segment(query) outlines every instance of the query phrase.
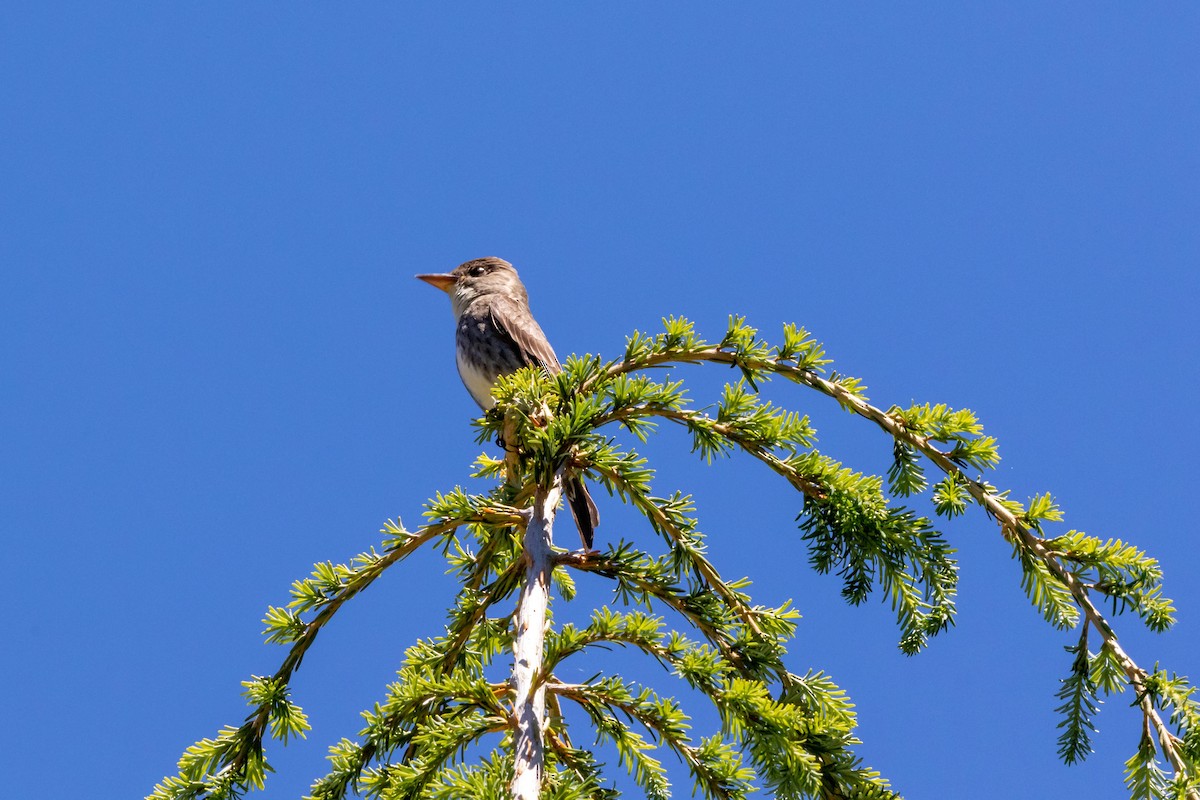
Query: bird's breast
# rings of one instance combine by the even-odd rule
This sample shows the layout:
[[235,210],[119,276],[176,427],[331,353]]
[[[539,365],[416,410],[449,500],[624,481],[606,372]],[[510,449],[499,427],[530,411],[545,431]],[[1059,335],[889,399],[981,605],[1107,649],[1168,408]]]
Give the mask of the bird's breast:
[[462,347],[457,348],[456,361],[459,374],[465,386],[472,397],[482,409],[487,410],[493,407],[494,399],[491,394],[491,389],[497,374],[487,372],[473,359],[466,356]]
[[494,404],[490,391],[498,375],[511,374],[526,364],[519,347],[510,335],[497,328],[490,313],[467,313],[460,317],[457,329],[456,344],[456,356],[459,373],[470,394],[483,409],[490,409]]

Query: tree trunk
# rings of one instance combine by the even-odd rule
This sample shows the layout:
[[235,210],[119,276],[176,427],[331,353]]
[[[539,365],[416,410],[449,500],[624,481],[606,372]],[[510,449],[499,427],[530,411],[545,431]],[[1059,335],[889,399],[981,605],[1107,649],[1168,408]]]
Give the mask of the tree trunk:
[[552,529],[556,508],[561,490],[561,480],[557,479],[548,491],[538,490],[524,534],[524,551],[526,562],[525,582],[521,590],[515,615],[514,664],[511,682],[514,690],[513,717],[515,728],[515,766],[511,789],[512,800],[539,800],[543,780],[544,758],[545,676],[541,675],[550,580],[553,566]]

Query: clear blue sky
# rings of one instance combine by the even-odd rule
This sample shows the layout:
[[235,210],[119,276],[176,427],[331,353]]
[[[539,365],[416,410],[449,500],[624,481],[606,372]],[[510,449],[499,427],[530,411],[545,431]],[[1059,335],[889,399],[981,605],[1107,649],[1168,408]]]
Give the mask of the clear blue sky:
[[[261,614],[318,560],[342,560],[378,541],[380,523],[396,514],[416,525],[424,498],[468,480],[474,408],[454,372],[448,302],[413,276],[493,253],[516,263],[557,351],[618,354],[627,333],[682,313],[716,337],[732,312],[773,333],[787,320],[808,326],[879,404],[940,401],[977,410],[1005,459],[991,480],[1021,497],[1049,489],[1063,502],[1070,527],[1131,539],[1162,559],[1180,618],[1175,631],[1152,637],[1124,618],[1117,627],[1136,659],[1200,677],[1200,577],[1195,568],[1196,361],[1200,242],[1200,8],[1188,3],[836,4],[606,4],[597,8],[362,3],[349,7],[224,3],[58,4],[8,3],[0,33],[0,512],[7,594],[0,678],[0,759],[14,796],[124,798],[145,795],[190,743],[244,717],[238,681],[273,671],[284,651],[261,644]],[[1120,771],[1140,732],[1124,697],[1105,706],[1096,756],[1079,768],[1056,763],[1053,697],[1073,637],[1050,631],[1020,593],[1018,571],[993,524],[978,513],[946,529],[962,560],[960,625],[916,659],[899,655],[890,611],[881,603],[845,608],[835,580],[810,573],[793,520],[800,499],[744,458],[702,467],[674,435],[645,448],[660,467],[659,488],[694,490],[716,560],[726,575],[752,574],[760,602],[794,601],[805,616],[789,659],[794,669],[826,668],[860,705],[862,755],[910,798],[1120,796]],[[304,743],[272,752],[278,770],[264,797],[296,798],[323,769],[326,745],[359,730],[358,711],[378,699],[409,642],[438,632],[453,588],[434,557],[398,566],[322,633],[294,685],[317,730]],[[866,470],[885,470],[891,445],[817,396],[778,386],[778,398],[815,416],[823,450]],[[599,542],[645,534],[605,496]]]

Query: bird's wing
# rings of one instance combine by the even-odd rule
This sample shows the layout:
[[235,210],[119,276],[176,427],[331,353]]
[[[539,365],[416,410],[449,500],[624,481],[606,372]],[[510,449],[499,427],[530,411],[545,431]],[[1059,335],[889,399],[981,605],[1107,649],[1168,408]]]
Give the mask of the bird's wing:
[[541,366],[552,374],[560,372],[561,366],[547,338],[526,307],[506,298],[495,298],[490,304],[489,309],[493,323],[499,331],[511,338],[517,345],[526,363]]

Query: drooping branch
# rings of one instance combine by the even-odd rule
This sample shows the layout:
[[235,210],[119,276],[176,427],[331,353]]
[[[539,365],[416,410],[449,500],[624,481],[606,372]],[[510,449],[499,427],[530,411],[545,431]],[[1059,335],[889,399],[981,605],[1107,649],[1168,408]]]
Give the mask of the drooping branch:
[[[1154,705],[1153,699],[1145,689],[1145,681],[1148,675],[1123,649],[1112,626],[1092,601],[1088,588],[1046,547],[1043,539],[1012,511],[990,487],[968,476],[949,454],[934,444],[929,437],[908,430],[901,419],[870,404],[837,383],[808,372],[794,372],[789,369],[786,374],[793,375],[801,382],[829,396],[861,416],[874,422],[894,438],[907,444],[923,454],[945,474],[952,475],[965,486],[973,498],[995,518],[1006,538],[1016,537],[1022,546],[1039,559],[1068,591],[1085,614],[1088,622],[1100,633],[1105,646],[1115,655],[1137,695],[1144,716],[1153,728],[1163,752],[1177,774],[1188,774],[1188,767],[1178,749],[1176,739]],[[1187,795],[1194,800],[1200,800],[1200,792],[1193,790]]]
[[[1004,536],[1037,559],[1067,591],[1103,640],[1104,646],[1113,654],[1135,692],[1146,722],[1177,776],[1191,776],[1190,767],[1179,749],[1180,740],[1173,734],[1156,707],[1154,698],[1145,686],[1150,674],[1136,663],[1122,647],[1111,624],[1092,601],[1088,588],[1045,546],[1045,541],[1004,502],[992,487],[967,475],[953,453],[939,448],[930,437],[909,429],[900,415],[877,408],[858,395],[856,384],[827,379],[818,373],[819,365],[826,363],[817,347],[808,365],[792,363],[792,356],[782,357],[760,342],[751,342],[744,336],[735,341],[730,337],[720,344],[691,343],[683,336],[663,347],[634,354],[637,339],[632,340],[625,360],[614,362],[584,382],[584,389],[594,389],[628,373],[671,364],[719,363],[740,368],[746,373],[777,374],[815,390],[837,401],[842,407],[878,425],[894,439],[924,455],[944,473],[955,478],[998,523]],[[687,423],[687,413],[659,409],[640,410]],[[1200,791],[1188,790],[1188,800],[1200,800]],[[756,448],[737,443],[750,453],[763,458]],[[769,459],[762,459],[779,472]]]
[[568,698],[575,702],[591,717],[599,732],[612,738],[622,755],[638,768],[643,781],[649,778],[652,786],[666,780],[659,764],[644,756],[642,739],[626,729],[617,721],[618,714],[634,719],[670,748],[686,765],[706,797],[716,800],[742,800],[752,788],[749,778],[752,773],[742,768],[739,761],[728,759],[723,762],[706,753],[704,747],[693,745],[686,733],[688,726],[685,717],[673,701],[657,697],[651,690],[628,686],[623,680],[614,677],[597,684],[570,684],[551,682],[548,687],[553,694]]
[[[268,641],[292,645],[274,675],[246,682],[247,694],[255,707],[239,728],[224,728],[216,740],[206,739],[194,744],[180,761],[181,775],[164,779],[149,798],[202,797],[231,787],[253,785],[261,787],[267,767],[263,755],[263,742],[269,728],[279,739],[304,730],[303,714],[287,698],[291,679],[319,634],[345,603],[366,589],[387,570],[429,542],[470,524],[522,524],[523,520],[516,510],[488,500],[456,494],[439,498],[429,513],[439,520],[411,533],[396,523],[388,523],[383,554],[366,553],[355,559],[356,568],[321,565],[312,579],[294,583],[292,603],[285,609],[271,607],[266,618]],[[310,620],[304,620],[300,613],[320,609]]]
[[[863,476],[810,449],[815,433],[807,418],[760,400],[742,382],[728,385],[713,415],[687,408],[687,400],[677,381],[654,382],[645,376],[619,376],[601,389],[606,402],[594,405],[587,423],[596,428],[618,422],[642,438],[658,418],[680,424],[693,436],[693,449],[706,459],[739,448],[760,460],[804,494],[805,539],[811,543],[810,560],[821,573],[837,568],[844,579],[843,594],[854,604],[867,598],[877,577],[892,600],[904,633],[900,644],[905,653],[916,653],[930,637],[947,628],[953,620],[957,572],[949,547],[928,520],[903,508],[889,508],[878,479]],[[692,521],[674,507],[679,503],[650,497],[647,479],[639,470],[629,468],[632,454],[623,454],[607,443],[592,448],[580,462],[641,509],[658,531],[671,540],[676,556],[693,561],[698,575],[721,592],[722,583],[693,541]],[[725,597],[731,608],[738,608],[738,597]]]
[[732,663],[740,666],[744,665],[744,659],[734,646],[734,638],[730,632],[719,628],[689,605],[686,597],[669,584],[661,581],[648,580],[643,576],[630,573],[619,560],[592,553],[559,553],[556,558],[557,563],[618,580],[646,596],[655,598],[685,618],[694,626]]
[[[602,426],[617,423],[641,437],[661,419],[687,427],[702,458],[742,450],[765,464],[805,495],[801,527],[817,570],[839,569],[851,603],[869,595],[876,580],[890,596],[913,652],[952,619],[954,580],[953,552],[928,521],[890,505],[880,477],[860,475],[813,449],[809,419],[760,399],[755,382],[777,375],[811,388],[882,428],[892,439],[895,461],[887,486],[897,498],[926,490],[923,468],[931,462],[948,477],[933,492],[939,516],[962,514],[969,496],[995,518],[1020,559],[1027,590],[1053,623],[1065,628],[1084,618],[1067,705],[1086,711],[1099,686],[1108,694],[1133,685],[1146,729],[1130,770],[1130,784],[1164,788],[1166,777],[1153,764],[1158,747],[1177,771],[1172,796],[1199,800],[1192,774],[1199,743],[1196,706],[1186,679],[1140,668],[1120,646],[1092,591],[1139,611],[1153,630],[1170,624],[1170,602],[1157,596],[1160,573],[1154,560],[1120,542],[1103,543],[1073,531],[1054,539],[1043,538],[1040,520],[1056,520],[1048,494],[1024,508],[965,470],[990,468],[998,456],[969,411],[879,409],[868,403],[856,381],[825,372],[823,353],[801,329],[787,327],[783,344],[772,348],[738,320],[718,345],[699,341],[686,321],[672,320],[660,337],[632,337],[623,360],[572,359],[557,376],[527,369],[499,382],[497,410],[478,422],[484,438],[503,438],[504,459],[484,458],[478,476],[503,481],[490,498],[470,497],[457,490],[430,506],[431,524],[412,535],[397,527],[381,554],[362,554],[349,565],[318,564],[311,580],[296,582],[291,605],[268,611],[269,640],[292,645],[278,673],[246,684],[253,711],[245,724],[189,748],[175,778],[153,796],[178,800],[236,797],[244,788],[262,788],[264,734],[283,739],[308,729],[302,712],[288,700],[288,683],[318,633],[343,604],[407,554],[438,536],[461,589],[444,636],[413,644],[385,702],[368,711],[362,746],[345,739],[331,748],[332,773],[313,786],[313,798],[340,800],[351,786],[371,797],[451,791],[453,796],[500,796],[531,800],[546,792],[609,797],[597,761],[573,744],[558,699],[565,696],[585,709],[637,772],[646,795],[658,797],[666,777],[648,751],[655,747],[625,726],[638,721],[689,764],[699,790],[714,798],[735,797],[757,776],[738,767],[744,753],[764,788],[784,796],[893,797],[881,775],[859,764],[851,705],[827,677],[791,675],[783,663],[786,643],[794,634],[789,603],[777,609],[753,606],[744,581],[725,581],[709,560],[688,496],[653,497],[648,462],[600,433]],[[607,552],[553,553],[553,522],[562,470],[587,471],[638,509],[670,547],[662,557],[632,550],[623,542]],[[606,644],[638,647],[709,696],[722,717],[721,734],[693,744],[682,733],[683,709],[650,691],[629,693],[619,677],[565,685],[551,672],[563,658]],[[618,601],[671,608],[708,640],[695,646],[672,630],[669,641],[642,615],[596,616],[587,630],[546,631],[549,590],[558,565],[615,579]],[[635,374],[650,367],[706,361],[740,369],[746,380],[729,384],[715,411],[688,409],[682,382]],[[484,734],[507,733],[497,747],[505,752],[477,767],[456,767],[454,755]],[[488,683],[483,669],[511,646],[515,664],[510,682]],[[488,616],[488,610],[520,590],[513,618]],[[482,546],[472,552],[452,531],[470,523]],[[1104,640],[1098,656],[1086,652],[1089,627]],[[1072,753],[1087,752],[1086,732],[1068,741]],[[1077,728],[1090,726],[1089,713],[1079,713]],[[560,585],[566,597],[574,593],[569,576]]]
[[[879,791],[871,797],[894,797],[857,765],[847,749],[853,741],[854,715],[842,692],[820,674],[801,677],[789,673],[776,654],[750,656],[744,645],[753,640],[734,639],[734,633],[724,625],[717,625],[671,585],[638,575],[623,549],[611,554],[567,553],[558,555],[558,563],[630,584],[683,616],[701,632],[712,649],[696,646],[677,633],[665,638],[660,631],[661,620],[641,613],[623,614],[604,609],[594,614],[590,625],[582,631],[569,624],[554,634],[547,652],[547,671],[561,660],[594,645],[613,644],[635,646],[675,672],[710,699],[723,716],[730,731],[770,731],[759,740],[754,734],[742,737],[740,747],[751,756],[757,769],[781,783],[798,779],[793,758],[797,732],[804,731],[801,748],[816,765],[821,777],[801,769],[821,800],[843,800],[869,784]],[[782,688],[778,698],[768,697],[768,685],[776,680]],[[778,620],[787,616],[784,608],[771,611],[777,629]],[[747,686],[759,687],[747,695]],[[740,698],[730,703],[732,694]]]
[[687,556],[689,562],[710,589],[723,598],[741,619],[748,629],[760,638],[764,637],[754,612],[720,577],[713,565],[693,547],[689,547],[684,534],[659,504],[631,487],[616,472],[603,472],[616,485],[621,486],[637,507],[651,522],[654,527],[664,532]]
[[826,491],[819,483],[802,474],[766,447],[749,439],[733,426],[712,420],[695,411],[665,408],[648,405],[622,408],[619,412],[604,415],[596,419],[597,427],[613,422],[621,422],[635,417],[660,417],[690,427],[701,424],[761,461],[784,478],[795,488],[807,496],[819,500],[826,496]]
[[[494,517],[490,514],[472,519],[453,519],[427,526],[418,532],[409,535],[402,545],[390,550],[362,570],[324,603],[319,613],[303,626],[303,631],[295,641],[271,680],[286,687],[320,631],[346,602],[367,588],[389,568],[434,539],[447,534],[463,525]],[[249,757],[254,753],[261,753],[263,740],[270,717],[271,706],[264,704],[248,717],[238,733],[239,744],[224,770],[230,775],[239,775],[245,768]]]

